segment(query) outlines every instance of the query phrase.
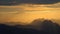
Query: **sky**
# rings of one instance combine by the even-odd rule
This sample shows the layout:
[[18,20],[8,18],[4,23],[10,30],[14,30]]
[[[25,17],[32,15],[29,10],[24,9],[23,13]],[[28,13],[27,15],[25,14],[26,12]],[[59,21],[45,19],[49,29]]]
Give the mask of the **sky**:
[[55,3],[60,2],[60,0],[0,0],[0,5],[6,5],[4,4],[9,5],[13,4],[11,5],[15,4],[19,4],[26,3],[37,4],[51,4]]
[[[47,2],[47,0],[46,0],[47,3],[44,2],[45,0],[42,1],[42,0],[38,0],[41,1],[42,3],[36,3],[36,1],[38,2],[37,0],[33,0],[34,2],[33,4],[32,1],[29,4],[28,1],[26,0],[25,1],[19,0],[18,1],[22,1],[22,2],[18,3],[19,5],[10,5],[9,6],[4,4],[2,5],[0,4],[0,22],[30,22],[33,21],[34,19],[38,19],[38,18],[45,18],[45,19],[59,19],[60,20],[60,16],[59,15],[60,15],[60,2],[59,2],[60,0],[51,0],[51,1],[50,0]],[[24,3],[24,2],[27,2],[27,3]],[[1,2],[2,0],[0,0]],[[51,2],[49,3],[49,2]],[[54,2],[52,3],[52,2]],[[56,2],[58,2],[56,3]],[[4,0],[3,1],[4,1]],[[30,1],[30,0],[29,0]],[[15,2],[15,1],[14,2]],[[3,2],[4,3],[4,2]],[[51,4],[50,3],[51,3]]]

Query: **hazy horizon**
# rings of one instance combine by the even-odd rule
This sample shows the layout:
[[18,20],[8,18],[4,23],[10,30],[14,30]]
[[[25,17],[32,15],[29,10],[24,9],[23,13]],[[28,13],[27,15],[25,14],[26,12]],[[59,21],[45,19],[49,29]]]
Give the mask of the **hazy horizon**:
[[12,6],[2,6],[1,4],[0,9],[0,22],[30,22],[34,20],[35,19],[41,18],[48,19],[55,19],[60,20],[60,15],[59,17],[60,13],[60,3],[56,3],[54,4],[40,4],[42,5],[38,4],[23,4]]

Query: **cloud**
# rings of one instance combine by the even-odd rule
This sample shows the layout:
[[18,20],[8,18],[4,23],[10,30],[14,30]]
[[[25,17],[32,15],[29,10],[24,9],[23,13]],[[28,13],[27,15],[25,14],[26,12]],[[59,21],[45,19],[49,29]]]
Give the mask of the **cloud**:
[[25,3],[36,4],[51,4],[55,3],[60,2],[60,0],[0,0],[0,5],[15,5]]
[[[34,5],[29,4],[25,4],[25,6],[23,3],[22,5],[14,6],[0,6],[0,9],[3,9],[1,10],[0,11],[0,22],[1,22],[14,21],[15,22],[16,21],[20,21],[18,22],[23,21],[21,22],[25,21],[23,22],[29,22],[33,19],[43,17],[44,18],[52,18],[59,19],[60,17],[58,15],[60,14],[59,10],[60,11],[60,9],[58,10],[59,9],[51,8],[47,7],[47,5],[38,5],[34,4]],[[50,6],[55,6],[55,4],[53,5],[48,5]],[[3,13],[1,13],[1,11],[5,12]],[[57,4],[56,3],[56,5],[57,5]],[[33,10],[34,10],[34,11],[33,12]],[[38,10],[39,10],[39,11],[38,12]],[[16,13],[16,11],[17,11],[17,12]],[[9,13],[8,14],[8,12],[9,12]],[[11,12],[13,13],[10,13]],[[57,13],[57,14],[56,15],[56,13]],[[51,16],[50,17],[50,15],[51,15]],[[47,16],[48,17],[46,17],[46,16]],[[57,16],[57,17],[56,18],[56,16]]]
[[49,5],[45,5],[45,7],[52,8],[60,8],[60,2],[58,3]]

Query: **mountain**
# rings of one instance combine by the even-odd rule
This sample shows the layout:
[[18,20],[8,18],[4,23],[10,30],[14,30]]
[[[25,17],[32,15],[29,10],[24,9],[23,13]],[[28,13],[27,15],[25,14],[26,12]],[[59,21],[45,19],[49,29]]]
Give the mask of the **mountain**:
[[31,26],[32,28],[42,31],[52,34],[57,34],[60,26],[56,23],[50,20],[46,19],[47,20],[44,19],[40,20],[42,19],[37,19],[33,21],[32,20]]
[[[0,34],[59,34],[60,32],[60,26],[56,23],[48,19],[37,19],[33,20],[31,24],[25,25],[19,25],[11,26],[3,24],[0,24]],[[17,23],[17,22],[16,21],[16,23]]]

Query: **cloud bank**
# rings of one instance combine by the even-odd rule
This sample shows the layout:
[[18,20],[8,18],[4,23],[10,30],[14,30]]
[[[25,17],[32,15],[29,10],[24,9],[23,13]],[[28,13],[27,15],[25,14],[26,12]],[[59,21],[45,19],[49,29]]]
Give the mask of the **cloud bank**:
[[60,0],[0,0],[0,5],[12,5],[23,4],[21,3],[26,4],[24,3],[30,4],[28,3],[33,4],[53,4],[59,2],[60,2]]

